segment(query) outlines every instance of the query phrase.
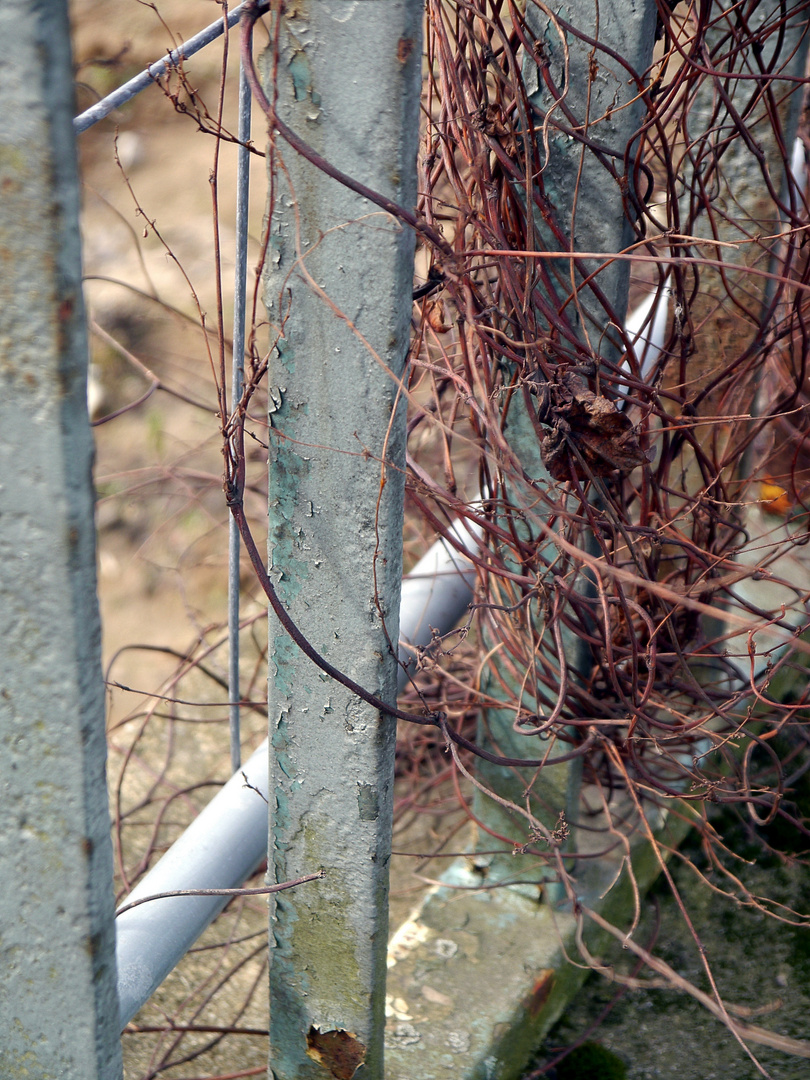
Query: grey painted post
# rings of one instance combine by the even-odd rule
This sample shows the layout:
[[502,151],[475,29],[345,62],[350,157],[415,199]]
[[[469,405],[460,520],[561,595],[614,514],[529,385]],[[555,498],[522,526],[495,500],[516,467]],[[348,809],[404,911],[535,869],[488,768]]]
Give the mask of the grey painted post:
[[[386,214],[314,169],[278,140],[286,172],[277,170],[266,302],[274,333],[281,334],[272,358],[271,393],[278,406],[271,416],[269,479],[269,563],[281,597],[309,641],[331,662],[387,701],[395,701],[403,503],[404,405],[398,386],[408,348],[414,237]],[[339,1049],[365,1062],[363,1077],[382,1078],[386,938],[395,725],[314,668],[271,617],[270,634],[270,866],[277,882],[324,867],[324,880],[273,898],[271,917],[271,1071],[280,1080],[327,1077]],[[337,168],[407,206],[415,205],[422,14],[418,1],[301,0],[283,20],[278,85],[280,117]]]
[[72,126],[72,72],[65,2],[19,4],[0,2],[0,497],[0,972],[0,1075],[60,1080],[110,1080],[121,1075],[114,956],[112,865],[105,773],[104,699],[100,658],[100,625],[96,600],[91,438],[86,410],[86,358],[78,226],[78,188]]
[[[554,99],[540,79],[532,58],[525,58],[523,74],[539,131],[546,113],[553,119],[547,131],[542,184],[557,221],[569,235],[572,251],[621,252],[633,239],[632,223],[627,216],[627,180],[622,159],[643,116],[643,101],[628,105],[638,94],[626,71],[605,50],[616,52],[638,73],[643,75],[652,58],[657,10],[654,2],[635,3],[630,0],[599,0],[571,0],[563,7],[555,6],[556,15],[601,43],[597,49],[563,31],[547,9],[541,10],[528,0],[526,13],[528,28],[541,44],[555,85],[566,90],[565,102],[579,126],[587,124],[587,136],[616,155],[609,159],[619,174],[614,179],[596,155],[554,125],[573,123],[554,110]],[[517,773],[479,761],[477,773],[489,789],[506,799],[525,806],[525,783],[531,780],[532,812],[551,829],[560,811],[565,811],[569,821],[578,817],[579,779],[576,767],[563,765]],[[579,295],[579,309],[570,303],[566,309],[576,334],[600,357],[617,362],[621,344],[600,303],[587,287]],[[544,744],[513,731],[514,713],[489,710],[479,732],[478,741],[509,757],[541,757]],[[506,433],[526,472],[537,481],[553,484],[542,461],[534,428],[518,396],[510,408]],[[627,308],[630,263],[618,261],[594,278],[613,312],[617,327],[623,324]],[[524,821],[487,796],[476,793],[475,812],[493,832],[518,839],[527,830]],[[479,868],[491,883],[494,878],[520,879],[523,863],[530,880],[537,881],[536,859],[514,857],[512,844],[502,844],[504,855],[479,859]],[[563,627],[563,645],[570,671],[587,671],[591,663],[585,646]],[[536,495],[515,481],[508,490],[515,507],[524,507],[526,527],[530,529]],[[556,261],[550,273],[562,279],[561,296],[569,292],[572,277],[569,263]],[[541,218],[535,215],[540,247],[558,251],[559,246]],[[490,852],[500,845],[490,834],[482,837],[483,846]],[[541,715],[550,712],[550,702],[537,701]],[[527,710],[534,704],[524,690],[522,701]],[[598,263],[589,261],[587,272],[597,269]],[[497,697],[497,679],[490,690]],[[579,587],[588,588],[584,574]],[[572,279],[581,283],[581,273]]]
[[[564,31],[551,17],[550,8],[542,10],[527,0],[526,22],[548,62],[550,77],[559,92],[564,91],[564,105],[572,115],[568,119],[545,85],[531,57],[524,60],[523,74],[531,104],[540,110],[534,120],[542,132],[542,117],[550,116],[546,147],[541,148],[543,187],[558,222],[569,238],[572,251],[620,252],[632,242],[635,235],[630,217],[634,177],[627,172],[623,159],[643,118],[645,106],[627,69],[609,54],[620,56],[632,70],[642,77],[652,61],[657,15],[655,0],[574,0],[554,6],[554,14],[599,43],[595,47]],[[607,324],[603,306],[593,299],[590,286],[579,293],[580,311],[570,302],[565,311],[581,335],[602,358],[616,359],[621,350],[615,329]],[[616,262],[597,275],[594,282],[616,314],[616,326],[622,326],[627,308],[630,262]],[[565,129],[575,125],[603,151],[604,165],[596,153],[567,134]],[[551,274],[563,279],[563,296],[568,292],[571,275],[569,263],[554,263]],[[538,214],[535,225],[549,251],[560,248]],[[600,264],[590,260],[587,271],[595,271]],[[615,179],[608,170],[607,163],[619,174]],[[583,280],[581,271],[574,279],[578,285]]]

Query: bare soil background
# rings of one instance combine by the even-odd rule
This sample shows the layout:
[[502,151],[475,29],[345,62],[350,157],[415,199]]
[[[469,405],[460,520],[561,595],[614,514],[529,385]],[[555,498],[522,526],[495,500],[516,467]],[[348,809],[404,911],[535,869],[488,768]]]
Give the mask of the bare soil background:
[[[121,350],[127,350],[161,381],[199,404],[198,408],[158,388],[138,407],[96,427],[99,573],[104,662],[109,688],[109,770],[119,897],[176,837],[228,776],[227,655],[223,625],[226,618],[227,513],[223,498],[214,387],[199,308],[216,332],[216,287],[211,175],[217,141],[154,86],[79,137],[87,316],[103,333],[91,333],[93,413],[97,420],[143,397],[151,382]],[[137,1017],[134,1027],[164,1029],[124,1036],[125,1077],[205,1075],[266,1068],[266,1039],[259,1034],[223,1037],[222,1029],[260,1032],[267,1028],[266,904],[255,901],[234,903]],[[71,5],[78,110],[84,109],[221,15],[220,6],[203,0],[170,0],[158,8],[128,0],[77,1]],[[230,338],[233,286],[235,149],[223,142],[219,175],[225,325]],[[223,40],[186,63],[188,82],[215,113],[221,75]],[[243,615],[257,615],[255,646],[249,633],[243,643],[246,682],[264,699],[264,679],[256,676],[264,609],[246,594]],[[264,198],[263,159],[255,158],[251,237],[260,231]],[[265,735],[261,710],[243,710],[245,757]],[[230,58],[225,124],[234,126],[233,88],[238,69]],[[164,1033],[171,1024],[209,1028],[190,1035]],[[181,659],[205,653],[206,675]],[[152,697],[153,692],[201,705],[183,705]]]

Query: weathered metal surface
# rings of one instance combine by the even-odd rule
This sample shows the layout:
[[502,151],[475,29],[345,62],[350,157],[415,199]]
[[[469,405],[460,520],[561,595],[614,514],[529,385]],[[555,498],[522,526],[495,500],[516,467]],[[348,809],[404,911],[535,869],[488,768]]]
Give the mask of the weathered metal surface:
[[[631,72],[642,78],[652,61],[657,15],[656,5],[643,0],[577,0],[542,8],[527,0],[526,22],[538,44],[538,53],[548,64],[547,77],[542,75],[531,58],[524,59],[524,78],[542,143],[542,188],[573,252],[621,252],[634,240],[633,222],[646,191],[635,170],[634,148],[645,107]],[[617,262],[607,266],[567,304],[564,312],[595,352],[615,360],[618,340],[614,328],[608,325],[603,304],[591,293],[597,288],[616,315],[615,327],[622,324],[627,308],[630,262]],[[553,263],[552,272],[560,283],[563,298],[586,276],[581,270],[575,273],[567,262]],[[544,246],[553,251],[561,248],[541,219],[535,223]],[[577,28],[586,40],[562,29],[558,18]],[[598,269],[604,262],[586,261],[587,273]],[[573,129],[592,145],[588,146],[569,133]],[[552,95],[545,82],[546,77],[557,89]]]
[[[273,402],[269,471],[269,562],[280,596],[303,633],[324,657],[373,693],[394,702],[400,593],[405,412],[399,385],[408,348],[414,238],[409,230],[308,164],[278,140],[284,168],[276,170],[270,256],[264,296],[276,341],[270,372]],[[324,868],[324,881],[274,897],[271,914],[271,1071],[280,1080],[328,1077],[339,1056],[364,1063],[363,1076],[382,1078],[385,966],[395,724],[318,671],[270,617],[271,875],[277,882]],[[286,123],[337,168],[406,206],[415,205],[422,6],[410,0],[371,3],[303,1],[283,18],[278,81],[279,113]]]
[[[543,81],[532,58],[524,57],[523,74],[542,144],[542,188],[559,225],[567,235],[571,252],[620,252],[629,244],[633,234],[633,146],[644,108],[628,72],[610,54],[619,54],[633,72],[644,73],[652,58],[656,17],[655,5],[615,0],[595,6],[592,0],[574,0],[551,11],[527,3],[526,16],[528,26],[548,64],[548,77],[564,96],[566,116]],[[596,357],[618,362],[621,352],[616,328],[624,322],[628,300],[629,262],[617,262],[594,278],[563,311],[581,342]],[[569,764],[517,771],[479,761],[478,778],[502,799],[529,808],[551,830],[562,813],[572,820],[578,803],[579,769]],[[501,848],[503,855],[481,856],[481,869],[489,880],[540,882],[534,859],[514,856],[513,845],[494,838],[526,839],[526,821],[498,801],[476,792],[475,812],[493,834],[482,835],[482,846],[490,852]],[[513,758],[538,758],[546,745],[513,730],[514,711],[489,708],[481,721],[478,742],[496,753]],[[553,484],[541,455],[534,426],[517,394],[505,424],[505,433],[526,474],[541,486]],[[506,491],[516,514],[509,524],[544,547],[552,563],[557,553],[532,523],[536,510],[536,489],[513,476]],[[564,656],[572,679],[590,670],[592,660],[581,639],[563,625],[561,629]],[[555,262],[551,270],[562,298],[601,264],[580,259],[578,271],[565,261]],[[523,686],[514,688],[524,711],[548,716],[554,702],[532,694],[533,679],[527,677]],[[545,617],[538,603],[521,608],[527,640],[543,637]],[[561,247],[537,213],[538,247],[556,251]],[[601,149],[598,155],[565,131],[573,125]],[[561,18],[599,42],[596,46],[565,31],[557,20]],[[498,700],[502,693],[498,674],[487,678],[486,691]],[[579,567],[577,588],[588,590],[588,578]],[[525,886],[534,895],[547,886]],[[498,652],[492,651],[490,664],[498,664]]]
[[86,407],[86,351],[78,226],[78,187],[71,121],[72,74],[66,4],[55,1],[48,4],[0,4],[0,517],[0,949],[0,1073],[4,1078],[31,1077],[65,1080],[111,1080],[122,1075],[114,962],[112,863],[105,768],[104,698],[100,656],[100,626],[95,591],[95,552],[91,438]]

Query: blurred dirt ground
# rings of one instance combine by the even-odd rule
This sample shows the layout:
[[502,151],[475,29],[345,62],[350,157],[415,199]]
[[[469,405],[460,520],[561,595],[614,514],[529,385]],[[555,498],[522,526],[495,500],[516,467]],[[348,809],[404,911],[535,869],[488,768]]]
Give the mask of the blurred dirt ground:
[[[109,691],[109,776],[116,827],[117,890],[172,841],[228,775],[226,648],[214,647],[204,662],[209,674],[187,670],[178,681],[179,657],[198,654],[222,641],[226,607],[227,531],[211,365],[192,288],[211,328],[216,332],[216,303],[210,174],[217,142],[154,86],[80,137],[84,262],[88,318],[169,386],[200,403],[198,408],[158,389],[138,408],[96,427],[99,567],[104,660],[108,681],[133,689]],[[233,904],[136,1019],[136,1026],[165,1030],[124,1035],[125,1077],[210,1075],[266,1066],[266,1039],[256,1034],[224,1035],[218,1030],[166,1035],[167,1021],[212,1029],[264,1030],[267,1024],[266,905],[255,898]],[[71,5],[79,112],[219,16],[219,5],[202,0],[170,0],[155,7],[128,0],[77,0]],[[97,419],[141,398],[151,383],[105,336],[91,333],[93,412]],[[226,333],[230,337],[234,264],[234,147],[221,144],[220,213]],[[222,62],[222,40],[186,63],[188,82],[215,113]],[[264,698],[264,680],[255,673],[263,625],[262,606],[246,598],[245,614],[257,613],[257,647],[244,635],[244,673]],[[251,238],[261,230],[265,183],[263,158],[254,159]],[[245,754],[265,735],[261,712],[244,710]],[[235,124],[232,88],[237,68],[230,57],[225,125]],[[213,704],[211,708],[156,701],[147,695],[157,689],[168,697]],[[145,224],[152,220],[165,244]]]

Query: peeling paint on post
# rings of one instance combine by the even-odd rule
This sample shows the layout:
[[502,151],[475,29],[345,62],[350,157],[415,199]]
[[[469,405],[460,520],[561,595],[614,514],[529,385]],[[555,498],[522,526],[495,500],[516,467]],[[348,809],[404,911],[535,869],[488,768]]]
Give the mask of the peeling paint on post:
[[72,126],[73,85],[66,3],[0,4],[0,388],[0,721],[0,1073],[4,1078],[31,1077],[64,1080],[114,1080],[122,1075],[114,962],[112,863],[105,772],[104,698],[100,654],[100,626],[95,591],[94,507],[91,476],[92,444],[86,405],[86,350],[78,225],[78,186]]
[[[269,476],[269,564],[280,595],[304,634],[330,662],[385,700],[395,701],[404,475],[404,401],[397,392],[408,349],[414,236],[387,215],[317,171],[278,141],[285,168],[277,170],[266,303],[278,344],[271,361],[272,401]],[[270,875],[276,882],[324,868],[325,879],[273,897],[271,915],[271,1072],[279,1080],[359,1076],[382,1079],[386,944],[395,724],[331,681],[300,653],[271,615],[269,669],[271,804]],[[366,3],[302,0],[283,19],[278,91],[280,116],[312,146],[341,170],[409,207],[415,205],[421,48],[421,5],[413,0]]]

